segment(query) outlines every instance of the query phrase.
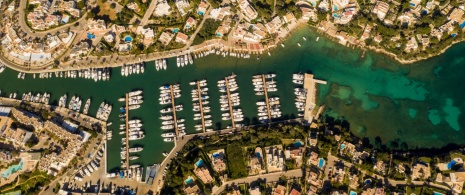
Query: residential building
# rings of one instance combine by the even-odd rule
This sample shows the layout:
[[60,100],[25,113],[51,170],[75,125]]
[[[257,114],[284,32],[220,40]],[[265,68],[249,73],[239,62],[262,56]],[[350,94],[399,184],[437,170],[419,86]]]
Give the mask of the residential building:
[[464,11],[462,9],[458,8],[453,8],[452,12],[450,12],[449,16],[448,14],[448,19],[453,21],[457,23],[463,20],[462,19],[462,18],[464,14]]
[[19,158],[21,158],[23,162],[23,170],[27,172],[31,172],[35,170],[35,168],[41,157],[41,153],[39,152],[21,152],[19,156]]
[[245,19],[250,22],[250,20],[253,20],[258,17],[258,13],[257,12],[248,1],[249,0],[239,0],[237,1],[242,12],[245,17],[244,19]]
[[212,9],[210,12],[210,18],[218,20],[222,20],[227,16],[228,16],[232,15],[231,11],[231,7],[219,7],[221,8]]
[[252,195],[261,195],[260,188],[259,186],[254,186],[256,187],[251,187],[249,190],[249,194]]
[[413,50],[416,50],[418,48],[418,44],[415,37],[410,37],[406,44],[406,46],[405,51],[409,52]]
[[266,29],[267,29],[269,34],[273,34],[278,33],[282,25],[282,21],[281,21],[280,17],[277,16],[275,17],[269,22],[265,24]]
[[202,159],[199,160],[199,161],[195,163],[194,173],[199,177],[201,181],[205,184],[213,182],[213,179],[210,173]]
[[283,152],[281,146],[277,145],[278,146],[273,146],[265,148],[266,151],[267,165],[268,172],[273,172],[280,171],[284,170],[284,163]]
[[44,126],[44,124],[42,120],[37,116],[31,113],[24,111],[19,110],[15,108],[14,107],[11,111],[12,117],[13,117],[20,123],[28,127],[30,127],[34,129],[34,131],[40,132],[40,130],[42,130]]
[[386,167],[385,162],[384,162],[381,160],[377,162],[376,163],[373,168],[374,170],[379,172],[380,173],[384,174],[385,173],[385,169]]
[[90,50],[90,45],[89,43],[85,41],[81,41],[72,48],[70,52],[70,57],[73,58],[79,57],[83,55],[87,55]]
[[154,15],[159,17],[169,15],[171,14],[171,10],[170,12],[171,7],[170,6],[166,0],[161,0],[163,1],[158,1],[156,8],[154,12]]
[[16,145],[22,146],[24,147],[26,142],[30,139],[33,134],[33,133],[24,129],[17,127],[12,127],[10,126],[5,129],[5,130],[0,132],[1,137],[7,141],[11,141],[12,142]]
[[260,147],[257,147],[254,152],[250,158],[248,165],[249,169],[250,167],[249,175],[254,175],[258,174],[262,172],[263,159],[263,155],[262,150]]
[[160,41],[162,44],[167,45],[170,43],[174,36],[174,34],[170,32],[165,31],[165,32],[162,33],[159,38],[158,41]]
[[431,171],[428,163],[420,162],[418,163],[416,163],[412,168],[412,174],[411,176],[412,180],[420,179],[429,179],[427,178],[431,177]]
[[187,44],[188,42],[188,36],[181,32],[178,32],[176,36],[175,41],[176,42],[184,44]]
[[290,195],[300,195],[301,193],[299,191],[294,188],[294,190],[293,188],[289,194]]
[[220,173],[226,171],[225,154],[224,148],[219,150],[213,153],[210,157],[213,167],[214,170]]
[[317,14],[317,10],[314,8],[310,8],[302,7],[300,8],[302,12],[302,19],[309,21],[310,20],[314,22],[317,22],[318,20]]
[[182,17],[183,16],[187,14],[187,10],[185,9],[188,9],[190,5],[188,0],[176,0],[175,3],[176,6]]
[[311,169],[308,173],[307,176],[308,176],[307,178],[307,182],[312,185],[316,187],[321,187],[322,185],[322,180],[320,178],[320,173],[319,171],[315,169]]
[[197,195],[201,193],[201,192],[194,179],[190,175],[186,181],[185,180],[185,185],[184,192],[188,195]]
[[203,16],[206,12],[209,6],[208,2],[205,0],[201,0],[199,5],[198,6],[197,12],[198,14]]
[[283,18],[284,22],[287,23],[296,22],[297,20],[292,12],[287,13],[284,17],[283,15]]
[[276,186],[278,187],[272,189],[272,194],[275,195],[285,195],[286,189],[284,186],[280,185]]
[[190,17],[187,20],[185,25],[184,28],[185,31],[194,30],[195,30],[196,26],[197,26],[197,22],[194,18]]
[[389,10],[389,4],[385,2],[381,1],[377,1],[373,8],[372,13],[376,14],[377,16],[381,21],[384,20],[385,17]]

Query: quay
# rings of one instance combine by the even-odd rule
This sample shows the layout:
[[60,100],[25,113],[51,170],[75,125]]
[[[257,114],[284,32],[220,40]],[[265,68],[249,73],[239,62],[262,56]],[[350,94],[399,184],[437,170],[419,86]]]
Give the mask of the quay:
[[177,122],[176,110],[175,99],[173,91],[173,87],[174,86],[170,85],[170,91],[172,107],[174,123],[175,133],[176,133],[176,137],[179,137],[179,134]]
[[195,82],[197,83],[197,91],[199,100],[200,112],[201,116],[202,126],[203,133],[205,133],[206,129],[205,130],[205,125],[204,112],[202,102],[203,102],[202,100],[202,96],[201,92],[200,83],[199,81]]
[[267,88],[266,83],[266,79],[264,74],[262,74],[262,78],[265,97],[267,99],[265,99],[267,110],[268,117],[268,121],[271,122],[271,113],[270,109],[269,100]]
[[306,98],[304,114],[304,120],[309,121],[309,122],[313,120],[314,114],[313,116],[312,112],[316,105],[316,84],[327,84],[327,81],[325,81],[314,79],[314,75],[312,74],[305,73],[304,78],[304,83],[303,87],[306,91]]
[[232,123],[232,127],[235,128],[236,126],[235,127],[234,115],[232,103],[231,98],[228,81],[228,77],[225,77],[225,82],[226,90],[228,98],[228,101],[230,113]]
[[126,171],[128,174],[129,168],[129,94],[127,93],[125,94],[126,104],[126,110],[125,108],[126,114]]

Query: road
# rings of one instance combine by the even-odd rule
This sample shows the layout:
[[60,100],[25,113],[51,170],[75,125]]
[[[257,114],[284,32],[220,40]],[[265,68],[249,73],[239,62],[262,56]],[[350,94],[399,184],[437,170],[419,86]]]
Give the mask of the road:
[[147,10],[144,15],[144,16],[141,21],[140,25],[143,26],[147,25],[148,20],[149,20],[156,8],[158,0],[152,0]]
[[213,189],[212,194],[212,195],[221,194],[225,189],[225,187],[240,184],[247,183],[251,183],[257,181],[258,179],[262,179],[266,181],[267,183],[270,182],[277,182],[283,175],[287,177],[288,179],[291,178],[300,178],[304,175],[303,174],[301,169],[295,169],[297,170],[293,170],[285,172],[277,172],[260,175],[252,176],[249,177],[232,180],[229,181],[222,184],[219,188]]

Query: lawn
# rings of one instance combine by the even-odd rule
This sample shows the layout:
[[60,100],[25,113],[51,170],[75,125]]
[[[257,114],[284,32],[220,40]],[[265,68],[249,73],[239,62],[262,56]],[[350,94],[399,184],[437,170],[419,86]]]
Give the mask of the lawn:
[[109,15],[110,20],[116,20],[117,18],[116,12],[115,9],[111,8],[111,4],[108,1],[104,3],[102,0],[98,0],[98,3],[97,3],[100,8],[100,12],[96,15],[101,16]]

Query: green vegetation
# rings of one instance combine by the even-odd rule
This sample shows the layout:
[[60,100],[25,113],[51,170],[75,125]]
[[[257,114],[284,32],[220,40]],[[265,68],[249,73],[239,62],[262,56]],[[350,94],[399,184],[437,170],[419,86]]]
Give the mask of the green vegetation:
[[200,29],[198,33],[193,42],[194,45],[203,43],[206,39],[207,40],[211,39],[216,36],[215,33],[221,23],[221,21],[219,21],[209,18],[210,19],[206,19],[203,25],[202,29]]
[[227,152],[228,163],[229,177],[233,179],[238,178],[245,177],[247,176],[247,172],[246,168],[245,159],[242,148],[238,143],[234,143],[227,146],[226,152]]

